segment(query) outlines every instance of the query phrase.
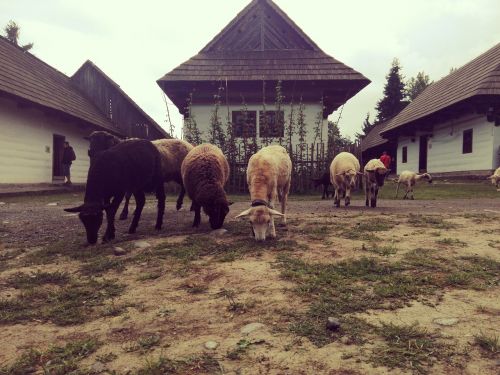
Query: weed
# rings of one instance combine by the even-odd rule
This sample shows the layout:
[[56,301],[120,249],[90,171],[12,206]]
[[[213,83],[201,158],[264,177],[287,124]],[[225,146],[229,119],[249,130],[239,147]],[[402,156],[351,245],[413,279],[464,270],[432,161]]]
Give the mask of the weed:
[[149,375],[170,374],[174,375],[201,374],[212,374],[220,372],[220,367],[218,361],[207,353],[203,355],[198,357],[192,357],[181,360],[173,360],[161,356],[156,359],[147,359],[145,366],[137,371],[137,375]]
[[245,312],[245,305],[242,303],[237,301],[236,297],[237,293],[236,291],[229,289],[222,289],[215,295],[219,298],[224,298],[228,301],[229,305],[227,309],[229,310],[227,311],[238,312]]
[[447,246],[451,246],[466,247],[467,245],[467,243],[460,240],[456,238],[443,238],[436,241],[437,244]]
[[226,357],[231,360],[236,360],[241,359],[242,356],[247,353],[247,352],[250,348],[252,345],[261,344],[265,342],[264,340],[253,341],[245,340],[247,339],[242,339],[237,342],[236,347],[236,348],[228,351]]
[[388,256],[396,254],[398,250],[393,244],[384,246],[379,245],[378,243],[373,242],[368,245],[368,246],[363,243],[361,249],[361,250],[370,252],[383,256]]
[[113,361],[119,357],[114,353],[112,352],[108,352],[110,353],[100,354],[102,355],[97,355],[96,360],[102,363],[109,363]]
[[440,216],[434,215],[425,215],[409,213],[408,224],[417,227],[428,227],[436,229],[450,229],[455,228],[458,226],[452,223],[444,221]]
[[70,279],[68,274],[64,272],[57,271],[52,273],[48,272],[37,271],[37,272],[29,274],[21,273],[17,273],[13,275],[8,279],[6,283],[7,285],[17,289],[27,289],[36,287],[44,284],[63,285],[68,283]]
[[490,336],[482,332],[474,336],[474,344],[478,346],[482,349],[482,354],[486,357],[493,358],[500,353],[500,346],[499,337],[495,335]]
[[97,276],[107,272],[111,270],[114,270],[118,272],[122,272],[125,268],[124,263],[120,260],[113,259],[106,256],[99,256],[81,266],[80,271],[83,275],[93,275]]

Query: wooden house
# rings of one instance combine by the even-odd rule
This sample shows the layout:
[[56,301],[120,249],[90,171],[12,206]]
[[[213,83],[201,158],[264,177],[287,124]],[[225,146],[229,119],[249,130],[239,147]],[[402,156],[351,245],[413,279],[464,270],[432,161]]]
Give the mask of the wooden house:
[[73,77],[69,77],[55,69],[33,55],[14,45],[4,38],[0,37],[0,183],[49,183],[62,181],[61,170],[61,161],[63,144],[66,139],[72,145],[77,157],[71,169],[73,182],[85,182],[89,165],[87,136],[94,130],[105,130],[121,137],[139,136],[150,139],[166,137],[166,133],[148,116],[108,77],[90,62],[85,63]]
[[407,170],[422,171],[444,176],[487,175],[500,164],[500,43],[447,76],[429,86],[412,102],[389,122],[379,132],[383,138],[397,142],[397,171]]
[[392,172],[396,170],[397,160],[397,143],[393,140],[383,139],[380,134],[388,124],[390,122],[384,122],[375,125],[366,136],[362,139],[360,144],[361,152],[361,164],[364,165],[371,159],[379,159],[384,151],[390,155],[392,160],[390,168]]
[[[361,74],[325,53],[271,0],[253,0],[213,39],[196,55],[158,80],[159,85],[191,124],[194,120],[205,141],[210,141],[213,124],[219,122],[224,129],[229,125],[238,143],[245,137],[256,137],[257,143],[264,138],[270,138],[275,142],[284,136],[287,141],[286,128],[291,121],[296,124],[301,116],[307,132],[304,138],[305,143],[327,141],[327,117],[371,82]],[[291,140],[295,146],[299,141],[299,135],[294,133]],[[276,90],[279,81],[281,87],[280,94]]]

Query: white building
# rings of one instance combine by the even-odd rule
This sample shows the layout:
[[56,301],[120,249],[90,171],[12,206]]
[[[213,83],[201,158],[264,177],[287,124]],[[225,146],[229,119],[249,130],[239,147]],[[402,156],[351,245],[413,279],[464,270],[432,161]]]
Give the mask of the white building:
[[500,44],[498,44],[478,57],[427,88],[410,104],[384,126],[380,133],[383,138],[397,141],[397,173],[403,170],[422,171],[444,176],[449,175],[487,175],[500,165]]
[[[275,141],[280,137],[286,138],[286,129],[291,120],[297,124],[300,111],[307,128],[305,143],[319,143],[318,135],[322,134],[323,142],[327,141],[327,117],[367,85],[370,81],[361,74],[326,54],[271,0],[253,0],[211,41],[196,55],[161,78],[158,83],[191,125],[193,118],[205,141],[210,141],[211,126],[215,107],[214,102],[219,101],[218,117],[224,129],[230,122],[237,142],[241,142],[244,136],[251,137],[254,133],[259,144],[263,138],[271,138]],[[280,81],[282,99],[277,99],[276,88]],[[299,137],[296,133],[292,139],[293,146],[299,142]],[[276,102],[281,102],[279,113],[276,106]],[[184,133],[186,136],[187,128],[185,121]],[[301,101],[303,110],[298,109]],[[242,112],[245,105],[247,110]]]
[[61,160],[64,141],[68,141],[73,148],[77,157],[71,168],[73,182],[85,182],[89,165],[87,136],[94,130],[105,130],[119,136],[138,136],[151,139],[165,137],[165,132],[150,118],[110,79],[90,62],[86,62],[73,77],[69,77],[58,71],[31,54],[14,45],[4,38],[0,36],[0,183],[50,183],[63,181],[61,174]]

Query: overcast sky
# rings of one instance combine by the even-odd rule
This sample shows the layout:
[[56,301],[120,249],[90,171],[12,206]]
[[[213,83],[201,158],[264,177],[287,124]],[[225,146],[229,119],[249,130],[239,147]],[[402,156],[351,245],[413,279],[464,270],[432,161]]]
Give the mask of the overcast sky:
[[[144,0],[140,1],[112,0],[0,0],[0,24],[3,28],[12,18],[21,26],[20,43],[35,42],[32,53],[67,75],[72,75],[87,59],[91,60],[109,76],[151,116],[166,129],[166,109],[156,80],[197,53],[248,4],[251,0]],[[352,136],[359,131],[367,111],[373,119],[375,103],[381,98],[386,75],[394,57],[399,58],[406,79],[423,70],[435,81],[449,73],[450,68],[461,66],[493,46],[500,41],[500,0],[351,0],[347,1],[327,0],[274,0],[319,46],[323,51],[365,75],[373,82],[345,105],[340,125],[343,134]],[[178,132],[182,125],[181,117],[172,103],[169,108]],[[338,117],[337,111],[329,117],[336,121]]]

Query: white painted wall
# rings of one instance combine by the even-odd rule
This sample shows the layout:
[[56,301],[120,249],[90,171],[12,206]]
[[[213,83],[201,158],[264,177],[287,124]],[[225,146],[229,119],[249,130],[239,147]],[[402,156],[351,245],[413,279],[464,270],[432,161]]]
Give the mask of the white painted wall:
[[75,151],[76,158],[71,167],[72,182],[85,183],[89,166],[88,149],[88,141],[82,138],[90,133],[81,129],[74,123],[67,123],[53,117],[48,117],[38,110],[31,108],[19,108],[14,101],[0,97],[0,183],[52,183],[52,160],[53,134],[65,136]]
[[[208,141],[209,135],[210,120],[214,109],[214,105],[193,105],[191,109],[192,116],[195,120],[199,129],[202,133],[202,137],[204,141]],[[307,130],[306,143],[310,144],[314,142],[314,130],[317,116],[322,107],[317,103],[304,103],[305,122],[307,125]],[[228,107],[224,105],[219,108],[219,116],[224,129],[226,128]],[[247,104],[248,111],[257,111],[257,136],[259,141],[259,111],[262,111],[262,104],[258,105],[253,105]],[[290,105],[284,105],[282,108],[285,118],[285,127],[289,123],[290,115]],[[327,120],[322,120],[323,142],[327,144]],[[230,114],[230,122],[232,119],[232,111],[241,111],[241,105],[237,106],[229,106]],[[294,108],[294,121],[297,122],[298,104]],[[294,134],[292,140],[294,144],[298,144],[298,135]],[[266,110],[270,111],[275,110],[275,105],[267,105]],[[319,143],[318,139],[315,143]]]
[[493,161],[493,169],[500,167],[500,126],[493,126],[493,153],[492,157]]
[[[428,148],[427,169],[429,173],[462,172],[469,171],[483,171],[493,169],[498,161],[497,151],[500,146],[500,129],[487,121],[485,115],[465,115],[460,118],[436,125],[431,132],[416,132],[415,137],[398,137],[398,159],[397,172],[408,170],[418,172],[419,160],[419,135],[430,134],[434,135],[429,139]],[[463,130],[473,129],[473,138],[472,153],[462,154],[463,138]],[[402,163],[402,146],[408,146],[408,163]]]

